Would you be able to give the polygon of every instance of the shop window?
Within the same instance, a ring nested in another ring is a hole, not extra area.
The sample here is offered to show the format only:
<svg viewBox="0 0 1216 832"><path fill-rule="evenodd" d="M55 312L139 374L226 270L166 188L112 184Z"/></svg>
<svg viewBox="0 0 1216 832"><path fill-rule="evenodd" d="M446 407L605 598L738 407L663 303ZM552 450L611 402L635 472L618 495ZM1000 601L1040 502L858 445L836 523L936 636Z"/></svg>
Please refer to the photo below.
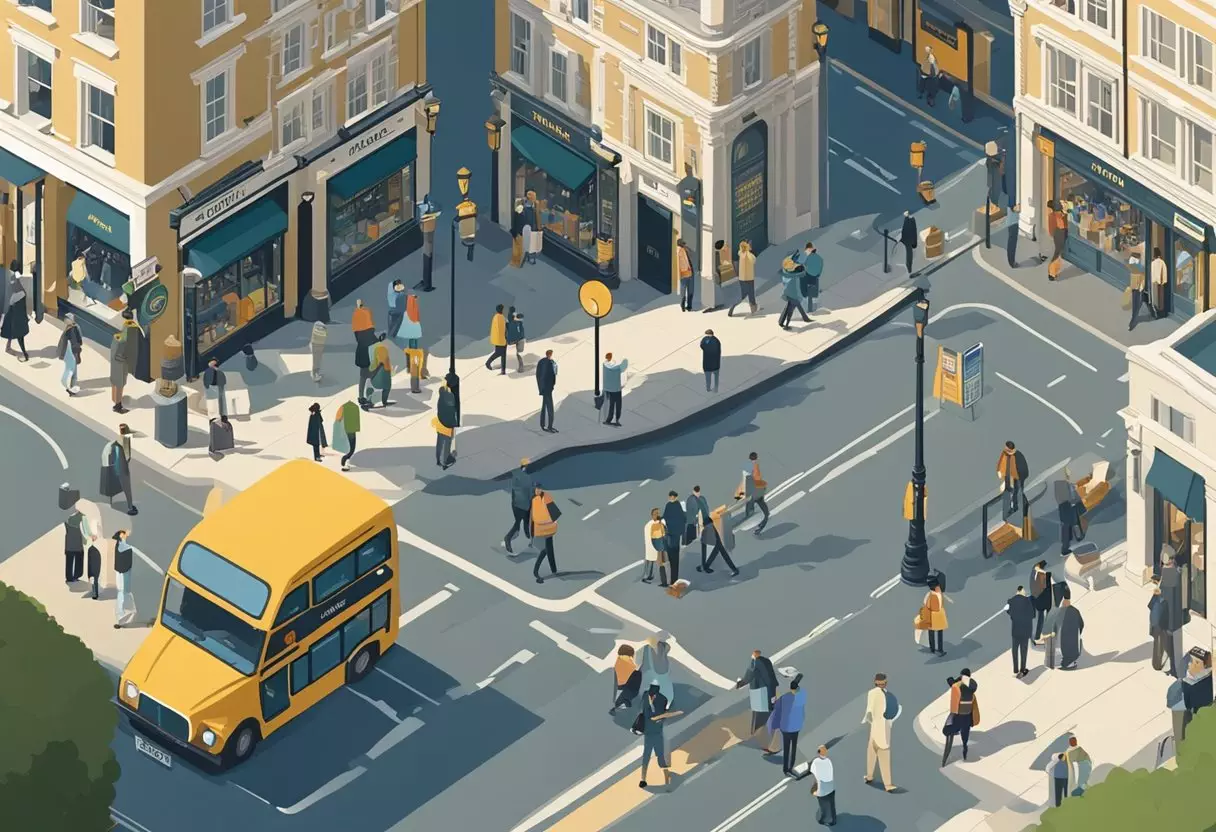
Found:
<svg viewBox="0 0 1216 832"><path fill-rule="evenodd" d="M1160 498L1161 539L1176 552L1176 562L1183 574L1184 605L1193 612L1206 616L1206 545L1205 524L1188 518L1184 512L1167 500Z"/></svg>
<svg viewBox="0 0 1216 832"><path fill-rule="evenodd" d="M645 112L646 116L646 155L651 159L668 167L672 167L674 154L674 138L675 126L673 121L661 114L647 108Z"/></svg>
<svg viewBox="0 0 1216 832"><path fill-rule="evenodd" d="M228 23L232 16L231 5L231 0L203 0L203 35Z"/></svg>
<svg viewBox="0 0 1216 832"><path fill-rule="evenodd" d="M331 231L330 260L331 271L338 271L354 258L414 218L415 200L413 162L381 181L347 199L342 199L331 193L330 206L330 227Z"/></svg>
<svg viewBox="0 0 1216 832"><path fill-rule="evenodd" d="M1046 46L1046 58L1048 67L1049 98L1048 103L1052 107L1075 116L1077 112L1077 84L1078 68L1076 59L1062 50Z"/></svg>
<svg viewBox="0 0 1216 832"><path fill-rule="evenodd" d="M1192 124L1190 128L1191 132L1191 145L1190 184L1197 186L1210 193L1213 189L1213 134L1205 128Z"/></svg>
<svg viewBox="0 0 1216 832"><path fill-rule="evenodd" d="M81 0L81 30L105 39L113 41L115 37L115 15L114 10L115 0Z"/></svg>
<svg viewBox="0 0 1216 832"><path fill-rule="evenodd" d="M553 48L551 55L550 94L563 103L567 102L568 90L568 70L569 60L566 54Z"/></svg>
<svg viewBox="0 0 1216 832"><path fill-rule="evenodd" d="M122 325L121 312L127 307L122 287L130 278L130 259L127 254L111 247L82 228L68 223L68 255L69 261L67 298L70 303L117 328Z"/></svg>
<svg viewBox="0 0 1216 832"><path fill-rule="evenodd" d="M197 285L194 300L194 316L199 354L203 354L238 331L255 318L282 302L282 263L280 237L263 245L231 264L221 271L202 280Z"/></svg>
<svg viewBox="0 0 1216 832"><path fill-rule="evenodd" d="M595 235L597 201L596 197L597 177L593 175L576 189L571 189L531 163L520 154L515 153L515 193L520 196L532 190L536 196L536 217L547 238L560 238L593 260L596 256Z"/></svg>
<svg viewBox="0 0 1216 832"><path fill-rule="evenodd" d="M331 128L332 98L332 86L327 84L323 87L313 91L311 102L311 131L313 136L328 133Z"/></svg>
<svg viewBox="0 0 1216 832"><path fill-rule="evenodd" d="M52 64L31 51L17 47L18 67L22 71L24 83L19 83L19 113L32 113L49 120L52 112Z"/></svg>
<svg viewBox="0 0 1216 832"><path fill-rule="evenodd" d="M82 141L84 147L96 148L112 156L115 152L115 117L114 96L110 93L86 83L81 85L85 95L85 109L84 118L85 134Z"/></svg>
<svg viewBox="0 0 1216 832"><path fill-rule="evenodd" d="M1177 167L1177 145L1178 117L1170 110L1155 102L1146 102L1144 107L1147 117L1145 124L1147 135L1147 154L1148 158L1172 169Z"/></svg>
<svg viewBox="0 0 1216 832"><path fill-rule="evenodd" d="M1199 262L1204 256L1202 252L1202 246L1193 244L1178 233L1174 237L1175 260L1173 293L1191 301L1196 301L1196 288L1198 284Z"/></svg>
<svg viewBox="0 0 1216 832"><path fill-rule="evenodd" d="M1146 7L1142 7L1142 38L1141 51L1144 56L1172 70L1177 70L1177 27L1175 23Z"/></svg>
<svg viewBox="0 0 1216 832"><path fill-rule="evenodd" d="M743 85L745 89L758 85L762 80L761 53L761 39L756 37L742 46L742 75Z"/></svg>
<svg viewBox="0 0 1216 832"><path fill-rule="evenodd" d="M1103 255L1124 265L1130 270L1146 271L1146 263L1144 238L1145 220L1140 211L1119 193L1109 191L1080 173L1057 162L1057 199L1061 204L1069 223L1069 245L1082 245L1098 249Z"/></svg>
<svg viewBox="0 0 1216 832"><path fill-rule="evenodd" d="M1113 83L1097 75L1090 73L1088 77L1086 96L1087 100L1087 122L1088 126L1110 139L1115 139L1115 96Z"/></svg>
<svg viewBox="0 0 1216 832"><path fill-rule="evenodd" d="M525 82L530 82L531 22L525 18L512 12L511 21L511 36L512 44L511 67L513 72L523 78Z"/></svg>

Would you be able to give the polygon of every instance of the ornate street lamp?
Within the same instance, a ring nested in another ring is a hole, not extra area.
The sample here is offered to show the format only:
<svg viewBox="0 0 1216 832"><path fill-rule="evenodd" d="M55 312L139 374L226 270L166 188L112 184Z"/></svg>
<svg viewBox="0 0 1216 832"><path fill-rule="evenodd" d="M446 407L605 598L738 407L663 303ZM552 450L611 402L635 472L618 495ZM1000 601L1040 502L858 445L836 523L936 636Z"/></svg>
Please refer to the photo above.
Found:
<svg viewBox="0 0 1216 832"><path fill-rule="evenodd" d="M491 221L497 223L499 219L499 152L502 146L502 133L506 121L495 114L485 121L487 144L491 152L490 205L490 213Z"/></svg>
<svg viewBox="0 0 1216 832"><path fill-rule="evenodd" d="M925 329L929 320L929 301L922 291L921 298L913 305L913 313L916 337L915 457L912 472L912 513L900 575L903 582L915 586L925 586L928 582L930 572L925 524L925 500L926 472L924 460L924 345Z"/></svg>
<svg viewBox="0 0 1216 832"><path fill-rule="evenodd" d="M820 222L820 226L828 224L827 215L830 207L829 168L829 160L828 95L830 70L828 47L830 28L826 23L817 22L812 26L813 44L819 59L819 134Z"/></svg>
<svg viewBox="0 0 1216 832"><path fill-rule="evenodd" d="M457 414L462 413L459 383L459 377L456 371L456 346L455 342L456 326L456 241L458 232L467 252L467 260L472 261L474 256L477 220L477 205L468 197L472 173L465 167L461 167L457 173L457 181L462 199L455 209L451 227L450 315L450 359L449 370L445 380L453 393L456 405Z"/></svg>
<svg viewBox="0 0 1216 832"><path fill-rule="evenodd" d="M437 124L441 106L441 100L435 96L433 92L428 92L423 100L423 107L426 120L426 132L433 137L437 131Z"/></svg>

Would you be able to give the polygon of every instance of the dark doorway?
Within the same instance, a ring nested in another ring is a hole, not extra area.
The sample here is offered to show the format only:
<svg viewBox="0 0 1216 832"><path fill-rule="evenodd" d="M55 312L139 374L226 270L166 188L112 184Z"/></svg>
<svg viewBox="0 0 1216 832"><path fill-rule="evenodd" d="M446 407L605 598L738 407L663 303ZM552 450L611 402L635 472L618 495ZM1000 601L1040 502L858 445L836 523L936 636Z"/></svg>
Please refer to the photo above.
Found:
<svg viewBox="0 0 1216 832"><path fill-rule="evenodd" d="M767 126L765 121L757 121L739 134L732 146L731 160L732 210L732 245L737 247L739 241L749 241L753 252L757 254L766 248L769 243L767 225Z"/></svg>
<svg viewBox="0 0 1216 832"><path fill-rule="evenodd" d="M297 245L296 268L297 277L296 318L303 317L305 304L312 287L313 206L311 195L306 199L302 199L297 208Z"/></svg>
<svg viewBox="0 0 1216 832"><path fill-rule="evenodd" d="M672 281L673 248L672 233L673 212L642 195L638 196L637 234L638 276L644 282L665 295L673 292Z"/></svg>

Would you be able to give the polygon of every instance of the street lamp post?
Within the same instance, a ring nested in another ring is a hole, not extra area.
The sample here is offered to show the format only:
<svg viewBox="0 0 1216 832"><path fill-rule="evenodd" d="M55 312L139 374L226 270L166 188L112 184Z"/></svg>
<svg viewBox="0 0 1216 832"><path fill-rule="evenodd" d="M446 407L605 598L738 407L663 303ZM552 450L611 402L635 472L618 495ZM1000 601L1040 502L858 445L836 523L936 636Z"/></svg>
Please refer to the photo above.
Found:
<svg viewBox="0 0 1216 832"><path fill-rule="evenodd" d="M423 238L422 278L413 288L425 292L433 291L433 267L434 235L439 215L438 205L432 201L428 192L423 201L424 206L420 221ZM429 91L423 100L423 109L426 121L425 127L431 141L432 152L429 158L433 160L433 143L442 101ZM428 183L433 183L433 164L431 164L432 171L428 178Z"/></svg>
<svg viewBox="0 0 1216 832"><path fill-rule="evenodd" d="M491 153L490 206L490 213L491 221L497 223L499 219L499 152L501 148L502 132L506 122L496 114L486 120L485 126L487 133L487 143Z"/></svg>
<svg viewBox="0 0 1216 832"><path fill-rule="evenodd" d="M456 246L457 232L467 251L467 260L472 261L474 256L477 221L477 206L468 196L472 174L467 167L461 167L457 173L457 181L462 199L455 209L451 227L451 247L450 302L450 357L449 370L445 378L446 383L453 393L455 401L458 425L461 412L460 382L456 369Z"/></svg>
<svg viewBox="0 0 1216 832"><path fill-rule="evenodd" d="M925 528L925 498L926 472L924 460L924 342L925 328L929 320L929 301L922 291L921 298L915 304L913 309L916 337L915 458L912 472L913 504L908 536L901 565L900 577L904 583L914 586L923 586L928 583L929 571L928 549Z"/></svg>
<svg viewBox="0 0 1216 832"><path fill-rule="evenodd" d="M828 108L829 68L828 43L830 28L826 23L818 22L812 26L813 44L819 59L819 164L820 186L820 226L826 225L828 212L830 205L829 168Z"/></svg>
<svg viewBox="0 0 1216 832"><path fill-rule="evenodd" d="M602 407L603 399L600 383L600 321L610 313L613 305L613 296L608 286L600 280L588 280L579 287L579 298L581 307L594 321L594 391L593 402L597 411Z"/></svg>

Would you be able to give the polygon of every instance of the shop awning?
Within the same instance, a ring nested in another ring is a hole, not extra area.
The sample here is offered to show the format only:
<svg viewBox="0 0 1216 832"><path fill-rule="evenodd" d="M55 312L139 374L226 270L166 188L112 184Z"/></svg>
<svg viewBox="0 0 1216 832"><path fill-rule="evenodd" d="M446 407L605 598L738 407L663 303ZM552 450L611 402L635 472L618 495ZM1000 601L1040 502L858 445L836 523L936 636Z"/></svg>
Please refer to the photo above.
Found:
<svg viewBox="0 0 1216 832"><path fill-rule="evenodd" d="M416 158L416 139L412 132L391 142L332 178L329 185L330 191L336 197L346 200L388 177L393 173L404 168Z"/></svg>
<svg viewBox="0 0 1216 832"><path fill-rule="evenodd" d="M534 165L544 170L549 177L556 180L570 190L576 190L586 183L595 171L594 165L574 153L556 141L534 129L520 124L511 130L511 142L514 148Z"/></svg>
<svg viewBox="0 0 1216 832"><path fill-rule="evenodd" d="M127 216L82 191L78 191L70 204L67 214L67 221L90 234L102 242L123 253L130 253L129 236L129 220Z"/></svg>
<svg viewBox="0 0 1216 832"><path fill-rule="evenodd" d="M0 178L13 186L23 186L44 177L46 172L5 150L0 149Z"/></svg>
<svg viewBox="0 0 1216 832"><path fill-rule="evenodd" d="M205 277L215 274L261 246L267 241L284 233L288 226L288 215L274 198L263 198L197 239L188 247L186 259L189 266L198 270Z"/></svg>
<svg viewBox="0 0 1216 832"><path fill-rule="evenodd" d="M1166 500L1182 511L1190 519L1197 522L1205 522L1205 484L1204 479L1160 450L1156 450L1146 481L1147 485L1153 488Z"/></svg>

